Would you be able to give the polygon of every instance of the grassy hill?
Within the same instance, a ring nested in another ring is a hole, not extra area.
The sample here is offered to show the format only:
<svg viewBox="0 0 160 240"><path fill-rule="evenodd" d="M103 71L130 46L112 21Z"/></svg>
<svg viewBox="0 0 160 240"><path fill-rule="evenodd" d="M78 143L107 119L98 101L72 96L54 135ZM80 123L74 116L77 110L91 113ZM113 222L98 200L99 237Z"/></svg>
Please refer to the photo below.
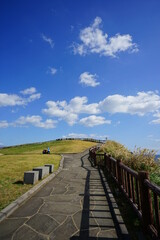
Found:
<svg viewBox="0 0 160 240"><path fill-rule="evenodd" d="M59 141L51 141L40 143L27 144L10 147L7 147L0 149L0 154L8 155L31 154L41 154L43 149L47 149L49 146L52 155L53 154L72 153L74 153L81 152L90 147L96 145L96 143L87 141L77 140L63 140Z"/></svg>
<svg viewBox="0 0 160 240"><path fill-rule="evenodd" d="M31 170L35 167L42 166L47 163L54 164L55 170L58 170L59 164L61 158L60 154L67 153L76 153L81 152L97 143L87 141L75 140L63 140L61 141L51 141L42 143L26 144L18 146L8 147L0 149L0 210L7 206L10 203L27 191L33 186L31 185L24 185L23 180L24 172ZM42 154L42 150L47 148L50 147L51 154Z"/></svg>

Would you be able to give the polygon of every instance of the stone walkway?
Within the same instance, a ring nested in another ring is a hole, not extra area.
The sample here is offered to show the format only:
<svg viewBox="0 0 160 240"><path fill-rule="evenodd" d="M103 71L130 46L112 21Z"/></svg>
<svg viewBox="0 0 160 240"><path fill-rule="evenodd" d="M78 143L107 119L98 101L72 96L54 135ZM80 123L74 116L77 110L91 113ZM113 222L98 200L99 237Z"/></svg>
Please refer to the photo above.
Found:
<svg viewBox="0 0 160 240"><path fill-rule="evenodd" d="M98 239L100 240L129 239L127 231L122 218L102 172L91 166L91 164L88 160L88 151L80 154L69 154L65 155L63 170L52 180L36 193L24 204L5 220L0 223L0 240L28 240L32 239L37 240L65 240L69 239L74 240L83 240L88 239L93 240Z"/></svg>

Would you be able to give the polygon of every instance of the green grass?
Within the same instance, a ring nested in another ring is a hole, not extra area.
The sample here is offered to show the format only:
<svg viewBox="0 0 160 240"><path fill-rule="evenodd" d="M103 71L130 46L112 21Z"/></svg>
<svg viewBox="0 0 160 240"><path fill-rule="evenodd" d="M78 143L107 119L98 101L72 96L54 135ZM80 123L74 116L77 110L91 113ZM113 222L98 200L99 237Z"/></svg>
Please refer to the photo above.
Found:
<svg viewBox="0 0 160 240"><path fill-rule="evenodd" d="M62 141L53 141L37 144L39 143L33 144L29 144L11 147L4 148L0 150L0 166L0 211L10 203L30 189L33 185L24 185L23 180L24 172L31 170L35 167L42 166L47 163L54 164L54 169L57 170L59 166L59 164L61 157L59 154L66 153L76 153L81 152L92 146L94 146L96 143L86 141L74 140L66 140ZM42 154L42 150L47 148L50 147L51 154Z"/></svg>
<svg viewBox="0 0 160 240"><path fill-rule="evenodd" d="M70 153L74 153L81 152L90 147L96 145L96 143L87 141L75 140L64 140L60 141L52 141L41 143L27 144L18 146L8 147L1 149L0 148L0 153L3 154L7 155L28 154L41 154L43 149L47 149L49 146L52 155L53 154Z"/></svg>

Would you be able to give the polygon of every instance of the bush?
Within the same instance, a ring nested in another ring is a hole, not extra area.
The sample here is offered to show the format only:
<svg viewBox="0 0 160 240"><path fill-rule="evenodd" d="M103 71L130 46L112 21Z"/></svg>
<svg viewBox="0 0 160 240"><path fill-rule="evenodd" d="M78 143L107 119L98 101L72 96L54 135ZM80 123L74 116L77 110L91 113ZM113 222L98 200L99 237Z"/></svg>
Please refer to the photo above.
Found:
<svg viewBox="0 0 160 240"><path fill-rule="evenodd" d="M100 153L104 153L105 152L110 155L114 158L117 159L121 159L123 161L130 158L131 154L128 149L121 144L115 141L108 140L106 143L101 146L98 152Z"/></svg>
<svg viewBox="0 0 160 240"><path fill-rule="evenodd" d="M134 151L132 152L131 152L123 145L115 141L108 140L105 144L102 145L98 152L103 153L105 152L110 155L117 160L118 159L122 160L123 163L129 167L136 171L140 171L142 170L151 172L152 171L158 171L156 170L160 168L159 167L155 162L155 158L156 152L153 150L137 148L135 147Z"/></svg>
<svg viewBox="0 0 160 240"><path fill-rule="evenodd" d="M131 168L137 171L146 171L150 172L154 170L157 168L157 164L155 162L155 158L156 152L153 150L137 148L135 148L135 149L131 155L129 159L125 159L124 161L124 165L125 164Z"/></svg>

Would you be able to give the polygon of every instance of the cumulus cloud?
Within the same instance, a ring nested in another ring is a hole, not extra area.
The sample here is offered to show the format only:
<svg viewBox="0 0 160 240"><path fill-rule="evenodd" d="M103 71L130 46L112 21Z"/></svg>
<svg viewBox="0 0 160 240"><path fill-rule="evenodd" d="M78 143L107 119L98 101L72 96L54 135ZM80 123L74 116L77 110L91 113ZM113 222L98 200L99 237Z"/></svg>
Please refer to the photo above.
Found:
<svg viewBox="0 0 160 240"><path fill-rule="evenodd" d="M102 21L101 17L96 17L92 25L81 30L79 36L81 43L75 43L73 44L73 48L74 54L85 55L91 53L95 53L106 56L110 56L115 57L118 52L123 52L129 50L131 51L129 52L136 52L138 51L138 47L136 43L133 43L131 35L127 34L122 35L118 33L115 36L108 38L108 34L103 32L100 25Z"/></svg>
<svg viewBox="0 0 160 240"><path fill-rule="evenodd" d="M47 108L42 110L42 112L50 116L57 117L64 120L70 125L72 125L76 123L78 119L78 115L82 113L91 114L95 114L99 112L97 108L98 104L94 103L95 104L87 104L88 100L87 97L76 97L72 99L69 101L68 105L66 101L56 101L58 102L52 101L48 101L46 104Z"/></svg>
<svg viewBox="0 0 160 240"><path fill-rule="evenodd" d="M36 100L40 98L41 96L41 94L39 93L35 93L37 94L33 94L29 96L26 100L26 102L31 102Z"/></svg>
<svg viewBox="0 0 160 240"><path fill-rule="evenodd" d="M110 120L106 120L104 117L93 115L91 115L91 116L80 119L80 124L81 124L87 127L93 127L98 125L107 124L111 124L111 121Z"/></svg>
<svg viewBox="0 0 160 240"><path fill-rule="evenodd" d="M104 113L114 114L118 113L122 113L134 115L143 116L150 113L154 114L154 116L158 118L152 122L159 124L159 118L160 120L159 113L156 112L160 109L160 97L157 91L153 92L152 90L147 92L139 92L134 96L124 96L119 94L111 95L107 96L106 98L101 101L97 103L92 103L88 104L88 100L86 96L80 97L78 96L71 99L68 104L66 101L48 101L46 104L46 108L42 110L43 113L48 115L52 117L56 117L60 120L66 121L69 125L73 125L76 123L80 123L84 125L92 125L110 123L102 117L96 117L96 115ZM79 115L85 114L93 115L88 117L82 118L79 122Z"/></svg>
<svg viewBox="0 0 160 240"><path fill-rule="evenodd" d="M12 106L19 105L25 105L25 99L15 94L12 94L0 93L0 107Z"/></svg>
<svg viewBox="0 0 160 240"><path fill-rule="evenodd" d="M37 115L33 115L31 116L22 116L20 117L16 120L12 122L7 122L6 120L2 121L0 121L0 128L15 127L28 127L30 125L36 127L47 129L55 128L56 126L57 121L55 120L49 119L45 119L47 120L43 121L41 116Z"/></svg>
<svg viewBox="0 0 160 240"><path fill-rule="evenodd" d="M107 136L109 135L102 135L92 134L78 133L70 133L61 137L64 138L83 138L81 139L85 138L83 139L87 138L91 138L100 140L104 140L109 137Z"/></svg>
<svg viewBox="0 0 160 240"><path fill-rule="evenodd" d="M23 96L23 97L16 94L10 94L4 93L0 93L0 107L15 106L26 105L30 102L34 101L40 98L41 96L41 94L39 93L35 93L36 91L36 89L32 87L33 88L29 88L22 91L21 92L22 96L23 95L30 95L25 97Z"/></svg>
<svg viewBox="0 0 160 240"><path fill-rule="evenodd" d="M13 123L14 126L27 126L29 124L36 127L48 129L55 128L57 121L50 119L45 120L47 121L42 121L42 117L38 115L34 115L30 116L22 116Z"/></svg>
<svg viewBox="0 0 160 240"><path fill-rule="evenodd" d="M136 114L140 116L143 116L148 113L152 113L159 109L160 107L160 97L157 93L152 91L147 91L149 92L138 92L136 96L125 96L117 94L115 95L111 95L105 98L103 101L99 102L99 108L101 112L118 113L123 113Z"/></svg>
<svg viewBox="0 0 160 240"><path fill-rule="evenodd" d="M52 49L54 47L54 43L52 39L43 34L41 35L43 40L49 44Z"/></svg>
<svg viewBox="0 0 160 240"><path fill-rule="evenodd" d="M7 128L9 125L7 121L0 121L0 128Z"/></svg>
<svg viewBox="0 0 160 240"><path fill-rule="evenodd" d="M95 73L94 75L89 73L90 72L85 72L81 74L79 78L80 79L79 83L86 85L86 86L95 87L101 83L96 81L97 80L97 76Z"/></svg>
<svg viewBox="0 0 160 240"><path fill-rule="evenodd" d="M84 138L88 138L88 135L83 133L70 133L68 134L63 136L62 138L82 138L83 139Z"/></svg>
<svg viewBox="0 0 160 240"><path fill-rule="evenodd" d="M160 111L156 112L153 116L157 118L157 119L152 120L151 123L156 124L160 124L160 112L158 112Z"/></svg>
<svg viewBox="0 0 160 240"><path fill-rule="evenodd" d="M31 87L29 88L28 88L22 91L20 91L21 94L26 95L30 95L35 93L36 92L36 88L35 87Z"/></svg>

